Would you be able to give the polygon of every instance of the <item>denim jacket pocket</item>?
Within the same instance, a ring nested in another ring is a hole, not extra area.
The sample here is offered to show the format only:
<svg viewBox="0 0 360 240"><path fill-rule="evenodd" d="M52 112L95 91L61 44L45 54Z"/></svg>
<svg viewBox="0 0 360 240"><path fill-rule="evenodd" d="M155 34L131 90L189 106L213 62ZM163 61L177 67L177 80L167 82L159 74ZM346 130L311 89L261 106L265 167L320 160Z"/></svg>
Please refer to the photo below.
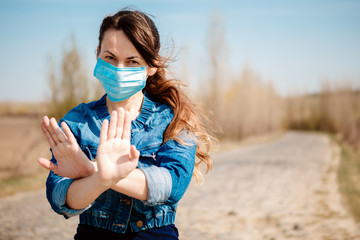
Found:
<svg viewBox="0 0 360 240"><path fill-rule="evenodd" d="M92 146L88 146L82 145L81 148L82 150L88 158L89 158L92 162L94 158L95 159L97 155L97 148Z"/></svg>
<svg viewBox="0 0 360 240"><path fill-rule="evenodd" d="M147 157L152 157L156 162L156 157L157 153L159 150L162 144L162 142L158 141L160 142L153 142L145 146L143 146L137 149L140 151L140 156Z"/></svg>
<svg viewBox="0 0 360 240"><path fill-rule="evenodd" d="M138 167L140 168L145 167L152 165L156 165L156 159L157 153L162 143L160 142L155 142L143 147L138 149L140 151L140 155Z"/></svg>
<svg viewBox="0 0 360 240"><path fill-rule="evenodd" d="M147 167L153 165L157 164L156 163L156 155L154 154L155 155L147 154L143 154L141 155L140 155L138 164L138 168L142 168Z"/></svg>

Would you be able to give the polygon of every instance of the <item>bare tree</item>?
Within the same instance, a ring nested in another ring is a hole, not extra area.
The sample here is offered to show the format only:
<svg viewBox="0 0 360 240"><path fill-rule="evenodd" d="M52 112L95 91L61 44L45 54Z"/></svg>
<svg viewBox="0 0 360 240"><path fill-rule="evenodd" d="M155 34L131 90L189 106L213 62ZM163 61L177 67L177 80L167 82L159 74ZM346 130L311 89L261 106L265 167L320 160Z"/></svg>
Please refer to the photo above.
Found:
<svg viewBox="0 0 360 240"><path fill-rule="evenodd" d="M50 65L48 74L49 94L49 110L48 108L49 115L56 117L58 119L62 117L72 108L82 102L88 101L91 95L89 89L90 84L86 69L83 65L82 57L80 55L74 38L72 36L70 48L64 48L62 52L62 57L60 67L56 67L53 60L49 58L48 64Z"/></svg>
<svg viewBox="0 0 360 240"><path fill-rule="evenodd" d="M226 26L224 21L222 17L219 13L215 12L210 16L210 21L208 33L208 50L210 62L210 75L211 73L210 82L210 94L208 103L210 108L214 113L215 115L219 116L221 112L220 108L221 102L220 95L222 82L225 81L224 77L226 70L226 61L228 53L227 45L225 36L225 32Z"/></svg>

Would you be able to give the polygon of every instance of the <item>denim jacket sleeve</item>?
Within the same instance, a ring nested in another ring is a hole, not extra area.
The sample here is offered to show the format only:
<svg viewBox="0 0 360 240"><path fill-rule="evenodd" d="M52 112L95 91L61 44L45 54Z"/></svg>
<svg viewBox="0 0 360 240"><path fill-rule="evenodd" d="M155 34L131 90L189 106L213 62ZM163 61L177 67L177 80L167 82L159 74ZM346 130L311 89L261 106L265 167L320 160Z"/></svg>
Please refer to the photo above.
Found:
<svg viewBox="0 0 360 240"><path fill-rule="evenodd" d="M74 135L79 145L82 146L84 142L83 135L84 132L88 134L88 139L94 141L93 133L99 131L99 127L95 125L93 120L90 128L89 123L93 118L94 111L93 109L95 104L105 104L105 98L103 97L102 99L96 102L92 102L87 104L81 104L70 110L59 122L59 126L61 129L61 122L65 121L70 128ZM47 198L53 210L57 213L62 215L66 218L72 217L80 214L92 206L91 205L84 209L80 210L76 210L68 208L66 204L66 198L68 190L70 185L74 180L69 178L59 176L54 173L51 170L46 182L46 192ZM90 152L86 152L83 148L84 153L91 159ZM51 161L56 164L58 163L53 155Z"/></svg>
<svg viewBox="0 0 360 240"><path fill-rule="evenodd" d="M63 215L66 219L80 214L89 208L90 206L86 208L81 210L77 210L71 209L66 206L66 197L70 184L75 180L57 175L51 171L50 172L46 182L46 195L49 202L53 210L57 213ZM56 161L54 157L50 160L55 163L56 163Z"/></svg>
<svg viewBox="0 0 360 240"><path fill-rule="evenodd" d="M68 190L70 185L74 180L69 178L59 176L54 173L50 170L46 183L46 192L47 198L53 210L57 213L62 215L67 218L78 215L87 210L90 206L84 209L80 210L76 210L68 208L66 204L66 198ZM72 118L76 117L77 112L76 109L72 109L65 117L72 117ZM74 130L73 125L69 122L66 122L73 132ZM57 165L57 162L53 154L51 161ZM60 119L59 126L62 130L61 123L62 121L66 121L64 119ZM78 143L80 141L77 139Z"/></svg>
<svg viewBox="0 0 360 240"><path fill-rule="evenodd" d="M146 203L151 206L163 203L170 204L175 204L181 199L189 185L191 180L195 163L196 145L193 141L185 140L186 144L182 144L174 140L170 140L163 144L157 153L156 164L141 169L145 174L147 180L148 192L148 198Z"/></svg>

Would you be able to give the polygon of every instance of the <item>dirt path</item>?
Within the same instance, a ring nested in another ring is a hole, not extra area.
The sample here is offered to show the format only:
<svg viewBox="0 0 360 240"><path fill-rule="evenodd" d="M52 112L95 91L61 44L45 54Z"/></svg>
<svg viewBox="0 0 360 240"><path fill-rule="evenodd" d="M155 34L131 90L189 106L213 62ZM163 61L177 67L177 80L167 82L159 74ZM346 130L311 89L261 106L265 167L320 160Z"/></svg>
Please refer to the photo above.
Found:
<svg viewBox="0 0 360 240"><path fill-rule="evenodd" d="M337 183L336 172L339 159L339 149L330 143L329 139L324 135L309 133L290 132L280 139L274 142L231 151L216 155L214 169L206 178L204 186L193 187L186 194L181 205L178 209L177 225L181 230L182 239L192 239L203 240L214 239L218 240L227 239L261 240L302 239L315 240L319 239L330 240L360 239L360 226L355 224L342 205Z"/></svg>
<svg viewBox="0 0 360 240"><path fill-rule="evenodd" d="M290 132L277 141L225 152L215 156L215 163L213 171L207 176L205 184L200 186L191 186L178 208L177 225L180 230L180 236L182 240L192 239L197 240L203 240L242 239L246 240L317 239L331 240L360 239L359 226L355 224L341 204L341 199L337 189L336 170L339 158L339 149L330 143L326 135ZM77 218L66 220L52 212L45 198L44 189L33 192L20 194L12 197L0 199L0 239L28 239L53 239L72 239L76 229Z"/></svg>
<svg viewBox="0 0 360 240"><path fill-rule="evenodd" d="M58 240L73 239L76 229L78 220L77 217L66 220L61 216L54 213L51 209L49 204L46 199L45 193L45 189L20 194L11 197L0 199L0 240Z"/></svg>

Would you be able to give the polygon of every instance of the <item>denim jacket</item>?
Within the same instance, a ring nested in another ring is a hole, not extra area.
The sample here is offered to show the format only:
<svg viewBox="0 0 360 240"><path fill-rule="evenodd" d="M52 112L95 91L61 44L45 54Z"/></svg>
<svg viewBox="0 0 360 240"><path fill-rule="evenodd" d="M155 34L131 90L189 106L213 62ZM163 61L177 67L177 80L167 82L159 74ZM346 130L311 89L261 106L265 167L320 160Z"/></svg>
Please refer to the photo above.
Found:
<svg viewBox="0 0 360 240"><path fill-rule="evenodd" d="M177 204L185 192L191 180L195 162L196 144L188 135L181 134L182 140L187 144L182 144L173 140L163 142L163 134L174 116L169 106L152 101L149 95L145 93L143 104L139 116L132 122L131 137L131 142L140 152L138 168L142 170L146 177L148 192L147 202L133 198L110 189L101 194L95 201L86 208L81 210L69 209L65 203L69 185L75 180L59 176L50 171L46 184L47 189L46 194L49 202L53 210L67 218L80 214L80 223L102 228L123 234L128 227L134 232L167 225L174 224ZM106 94L100 100L77 106L67 113L59 122L65 121L69 125L81 148L91 160L96 157L102 120L110 118L105 102ZM56 163L54 156L51 160Z"/></svg>

